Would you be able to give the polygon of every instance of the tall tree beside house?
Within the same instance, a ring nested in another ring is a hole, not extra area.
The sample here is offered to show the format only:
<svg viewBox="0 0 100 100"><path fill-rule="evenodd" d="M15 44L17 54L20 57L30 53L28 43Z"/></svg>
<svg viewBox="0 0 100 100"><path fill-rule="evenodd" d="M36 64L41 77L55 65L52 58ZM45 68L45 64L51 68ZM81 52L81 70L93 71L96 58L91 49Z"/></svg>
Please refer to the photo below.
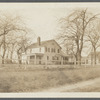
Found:
<svg viewBox="0 0 100 100"><path fill-rule="evenodd" d="M97 57L96 51L100 46L100 19L96 19L98 20L94 22L89 25L90 28L89 29L87 33L88 33L87 36L86 41L87 41L91 44L93 52L92 51L91 58L92 56L93 54L93 58L91 59L94 59L93 62L95 65L97 63L96 60L97 62L96 57L97 59L96 55ZM92 62L92 61L91 60L91 62Z"/></svg>
<svg viewBox="0 0 100 100"><path fill-rule="evenodd" d="M18 61L20 65L22 63L21 59L22 55L22 53L26 51L26 49L31 43L31 39L30 38L26 38L28 37L24 35L25 36L20 37L17 42L16 52L18 57Z"/></svg>
<svg viewBox="0 0 100 100"><path fill-rule="evenodd" d="M98 15L99 14L93 15L93 14L88 12L87 9L78 9L80 10L76 10L74 11L66 17L65 18L61 18L60 20L61 30L60 34L58 36L59 39L65 41L66 44L66 40L72 40L75 48L76 62L77 60L78 64L81 64L81 56L84 44L84 39L86 34L89 27L88 28L89 23L90 23L96 19Z"/></svg>
<svg viewBox="0 0 100 100"><path fill-rule="evenodd" d="M29 46L30 45L34 37L34 34L31 34L31 30L29 29L27 29L27 33L24 32L20 34L12 33L7 35L6 38L7 38L6 41L6 46L7 44L6 49L5 59L9 59L7 60L11 62L9 63L14 63L11 61L15 59L14 56L17 55L17 58L15 58L19 60L18 61L21 65L21 56L24 49L24 52L28 45Z"/></svg>

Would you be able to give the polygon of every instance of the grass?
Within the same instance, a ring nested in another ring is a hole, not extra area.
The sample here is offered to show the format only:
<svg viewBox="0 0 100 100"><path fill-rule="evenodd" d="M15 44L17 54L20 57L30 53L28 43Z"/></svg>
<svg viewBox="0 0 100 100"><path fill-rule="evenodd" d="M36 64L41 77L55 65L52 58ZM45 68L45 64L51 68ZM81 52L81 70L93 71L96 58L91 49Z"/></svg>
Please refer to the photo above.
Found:
<svg viewBox="0 0 100 100"><path fill-rule="evenodd" d="M99 67L95 68L96 67L92 68L84 68L68 69L69 68L63 69L32 69L32 68L24 70L19 68L13 68L7 67L9 68L5 67L7 68L0 69L0 92L33 92L42 91L44 89L48 89L48 88L61 86L67 84L69 85L70 84L78 82L87 80L92 79L99 77L100 77L100 69Z"/></svg>

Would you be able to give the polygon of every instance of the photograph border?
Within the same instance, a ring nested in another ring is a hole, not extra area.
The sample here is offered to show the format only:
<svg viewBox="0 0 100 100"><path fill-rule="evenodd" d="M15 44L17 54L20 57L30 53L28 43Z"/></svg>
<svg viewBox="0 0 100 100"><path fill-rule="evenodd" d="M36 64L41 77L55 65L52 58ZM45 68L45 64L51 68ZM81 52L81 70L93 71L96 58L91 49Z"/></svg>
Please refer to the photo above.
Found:
<svg viewBox="0 0 100 100"><path fill-rule="evenodd" d="M62 100L66 100L64 99L69 100L74 100L72 99L77 100L88 100L90 99L95 100L99 100L100 96L100 93L96 92L98 93L91 93L93 92L87 93L82 93L76 92L78 93L72 92L74 93L69 92L71 93L50 93L48 96L48 93L12 93L14 94L10 93L0 93L0 99L3 100L1 99L6 100L10 100L8 99L13 100L18 100L16 99L21 100L27 100L25 99L30 100L34 100L32 99L38 100L36 99L41 100L41 99L45 100L54 100L56 99L59 100L57 99ZM81 2L79 3L84 2L82 3L88 2L86 3L93 2L91 3L97 2L95 3L100 2L100 0L0 0L0 3L31 3L29 2L36 3L55 3L53 2L58 3L64 3L62 2L69 3L76 3L77 1L77 3Z"/></svg>

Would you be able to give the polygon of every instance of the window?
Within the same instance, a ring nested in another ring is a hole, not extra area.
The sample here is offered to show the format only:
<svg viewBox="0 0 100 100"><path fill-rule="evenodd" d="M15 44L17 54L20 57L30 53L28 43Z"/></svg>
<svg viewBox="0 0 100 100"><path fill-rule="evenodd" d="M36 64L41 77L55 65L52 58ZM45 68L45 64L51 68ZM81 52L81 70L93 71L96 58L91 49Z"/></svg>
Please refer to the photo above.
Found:
<svg viewBox="0 0 100 100"><path fill-rule="evenodd" d="M45 52L47 52L47 47L45 47Z"/></svg>
<svg viewBox="0 0 100 100"><path fill-rule="evenodd" d="M65 56L65 60L68 60L67 56L66 58Z"/></svg>
<svg viewBox="0 0 100 100"><path fill-rule="evenodd" d="M58 52L59 54L59 50L58 48Z"/></svg>
<svg viewBox="0 0 100 100"><path fill-rule="evenodd" d="M88 64L88 60L86 60L86 64Z"/></svg>
<svg viewBox="0 0 100 100"><path fill-rule="evenodd" d="M30 59L34 59L34 56L30 56Z"/></svg>
<svg viewBox="0 0 100 100"><path fill-rule="evenodd" d="M49 56L47 56L47 60L49 60Z"/></svg>
<svg viewBox="0 0 100 100"><path fill-rule="evenodd" d="M48 48L48 52L50 52L50 48Z"/></svg>

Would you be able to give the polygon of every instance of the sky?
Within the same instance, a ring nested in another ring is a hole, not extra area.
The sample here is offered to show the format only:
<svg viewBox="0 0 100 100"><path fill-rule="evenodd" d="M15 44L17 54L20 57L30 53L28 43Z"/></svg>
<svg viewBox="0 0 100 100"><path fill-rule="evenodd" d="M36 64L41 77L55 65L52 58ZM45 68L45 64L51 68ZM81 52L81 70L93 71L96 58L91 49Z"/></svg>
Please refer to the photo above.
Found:
<svg viewBox="0 0 100 100"><path fill-rule="evenodd" d="M54 39L59 32L58 25L59 27L59 19L67 16L74 10L78 8L89 8L87 9L94 13L100 13L100 3L0 3L0 10L4 11L4 10L13 14L19 14L24 20L27 26L33 30L33 32L32 34L36 33L35 34L36 38L33 37L34 41L36 41L36 39L39 35L40 36L42 41L52 39Z"/></svg>
<svg viewBox="0 0 100 100"><path fill-rule="evenodd" d="M81 7L87 8L88 6L88 9L94 11L92 12L96 12L100 11L100 3L90 3L92 4L86 3L87 4L81 3L1 3L0 6L0 10L5 10L10 12L11 13L18 14L23 17L27 26L33 30L36 35L36 36L40 36L41 38L41 40L46 40L55 38L55 37L58 33L59 19L63 17L65 17L69 14L74 10L78 8L83 8Z"/></svg>

